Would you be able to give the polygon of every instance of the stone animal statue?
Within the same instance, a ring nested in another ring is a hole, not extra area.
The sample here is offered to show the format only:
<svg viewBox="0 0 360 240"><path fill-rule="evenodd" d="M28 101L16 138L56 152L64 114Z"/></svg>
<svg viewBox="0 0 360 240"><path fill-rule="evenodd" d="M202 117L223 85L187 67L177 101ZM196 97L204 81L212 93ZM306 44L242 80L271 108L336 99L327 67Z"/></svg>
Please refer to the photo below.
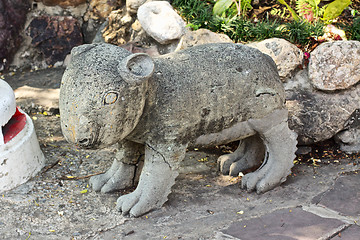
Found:
<svg viewBox="0 0 360 240"><path fill-rule="evenodd" d="M141 173L138 185L134 192L120 197L117 202L117 209L124 214L136 217L161 206L165 203L177 176L178 165L184 158L187 147L217 145L244 139L234 153L219 157L220 168L223 173L235 175L242 171L252 168L263 160L262 165L254 172L246 174L242 179L242 187L250 191L255 190L259 193L265 192L284 182L292 167L296 149L296 134L289 129L287 124L288 114L284 106L285 93L274 63L271 58L257 50L240 44L224 43L202 45L154 58L142 53L133 54L122 48L108 44L97 44L83 45L73 49L71 61L63 76L60 93L60 111L62 132L67 140L85 148L100 148L118 143L119 150L111 168L105 173L91 178L90 183L95 191L108 192L124 188L132 185L139 155L145 153L144 166ZM264 141L262 145L255 144L259 137Z"/></svg>

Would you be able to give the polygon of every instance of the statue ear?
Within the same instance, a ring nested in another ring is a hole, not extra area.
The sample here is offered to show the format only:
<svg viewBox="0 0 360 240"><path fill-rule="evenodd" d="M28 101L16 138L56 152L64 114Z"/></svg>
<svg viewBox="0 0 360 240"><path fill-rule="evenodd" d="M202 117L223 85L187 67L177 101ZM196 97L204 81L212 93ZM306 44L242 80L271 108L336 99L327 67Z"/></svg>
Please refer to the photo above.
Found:
<svg viewBox="0 0 360 240"><path fill-rule="evenodd" d="M146 80L151 77L154 71L154 63L152 58L148 55L144 53L137 53L128 56L121 61L118 66L118 70L120 74L124 81L125 81L132 84L134 83L136 84Z"/></svg>

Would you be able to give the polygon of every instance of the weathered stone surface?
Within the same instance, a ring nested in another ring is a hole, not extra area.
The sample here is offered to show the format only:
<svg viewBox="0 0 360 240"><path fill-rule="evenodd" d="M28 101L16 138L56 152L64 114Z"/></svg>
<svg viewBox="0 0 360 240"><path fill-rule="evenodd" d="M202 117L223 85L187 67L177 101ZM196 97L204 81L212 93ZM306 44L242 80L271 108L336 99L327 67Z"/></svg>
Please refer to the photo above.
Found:
<svg viewBox="0 0 360 240"><path fill-rule="evenodd" d="M228 35L215 33L207 29L199 29L195 31L186 31L184 36L182 37L178 46L176 50L181 50L190 47L203 44L211 43L228 42L232 42L232 40L227 36Z"/></svg>
<svg viewBox="0 0 360 240"><path fill-rule="evenodd" d="M346 89L360 81L360 42L356 41L336 41L334 42L326 42L317 47L311 54L309 65L309 77L314 87L321 90L335 90Z"/></svg>
<svg viewBox="0 0 360 240"><path fill-rule="evenodd" d="M342 151L350 153L355 152L360 152L360 128L356 128L354 129L347 129L342 131L335 135L335 141L339 144Z"/></svg>
<svg viewBox="0 0 360 240"><path fill-rule="evenodd" d="M154 46L144 47L140 45L137 45L136 42L130 42L123 45L121 45L121 47L133 53L144 53L149 54L147 55L154 57L152 56L157 56L161 55L159 52L157 47L153 45Z"/></svg>
<svg viewBox="0 0 360 240"><path fill-rule="evenodd" d="M134 13L137 12L138 8L146 2L150 0L126 0L126 4L127 10Z"/></svg>
<svg viewBox="0 0 360 240"><path fill-rule="evenodd" d="M116 0L90 0L89 4L91 13L91 18L95 18L96 19L100 18L104 19L107 18L110 13L118 6L120 6L121 2L122 1Z"/></svg>
<svg viewBox="0 0 360 240"><path fill-rule="evenodd" d="M347 121L355 110L359 108L360 96L360 86L358 85L347 90L335 93L318 91L311 89L302 89L286 90L287 98L286 105L289 111L289 125L291 129L298 133L298 141L302 144L309 144L329 139L345 128Z"/></svg>
<svg viewBox="0 0 360 240"><path fill-rule="evenodd" d="M130 40L130 36L131 26L134 21L134 20L130 15L125 12L125 9L120 9L112 11L108 17L108 23L105 27L102 33L103 38L106 43L110 43L116 45L122 45L126 43Z"/></svg>
<svg viewBox="0 0 360 240"><path fill-rule="evenodd" d="M154 58L144 54L133 54L122 48L109 44L98 44L84 45L73 49L71 62L64 74L61 85L59 106L63 133L67 140L85 148L99 148L119 143L119 152L111 167L106 173L93 177L90 182L95 191L109 192L131 185L136 171L136 164L141 154L145 153L144 167L136 190L128 195L121 196L117 202L117 209L125 215L139 216L152 209L160 207L165 202L178 174L177 170L185 156L187 147L216 145L252 136L263 139L263 143L266 147L260 159L249 160L260 164L266 154L266 162L260 170L245 175L242 179L242 187L250 191L265 192L285 181L293 164L296 148L296 134L289 130L287 123L288 115L284 105L285 93L282 83L279 79L275 64L269 56L255 49L240 44L226 43L199 45L198 46ZM221 162L226 162L223 167L223 172L230 172L226 167L235 163L237 173L250 169L248 156L252 156L253 148L248 149L242 143L233 154L224 156Z"/></svg>
<svg viewBox="0 0 360 240"><path fill-rule="evenodd" d="M342 150L346 152L360 152L360 107L353 112L347 120L344 125L344 130L338 133L335 137L335 141L340 145L341 149Z"/></svg>
<svg viewBox="0 0 360 240"><path fill-rule="evenodd" d="M345 173L337 179L333 188L324 193L320 194L320 197L315 197L313 201L318 201L317 205L321 205L336 211L346 216L350 216L359 217L360 215L360 188L359 186L360 176L359 172L356 171L351 173Z"/></svg>
<svg viewBox="0 0 360 240"><path fill-rule="evenodd" d="M353 225L343 231L332 238L332 240L354 240L359 238L360 234L360 226L356 225Z"/></svg>
<svg viewBox="0 0 360 240"><path fill-rule="evenodd" d="M336 233L338 228L347 225L338 219L323 218L311 213L305 211L300 208L288 208L286 209L278 210L264 216L248 220L232 223L228 229L221 231L228 236L236 237L234 239L245 239L268 240L285 240L308 239L326 239L332 233ZM233 239L231 237L222 239Z"/></svg>
<svg viewBox="0 0 360 240"><path fill-rule="evenodd" d="M185 32L185 23L181 17L176 13L170 4L166 1L156 1L154 2L149 2L144 4L139 8L137 13L138 19L144 30L152 37L161 44L165 44L172 40L181 38L181 37Z"/></svg>
<svg viewBox="0 0 360 240"><path fill-rule="evenodd" d="M37 2L41 2L45 5L50 6L57 6L57 5L65 8L70 6L75 7L81 4L87 3L86 2L86 0L34 0Z"/></svg>
<svg viewBox="0 0 360 240"><path fill-rule="evenodd" d="M29 25L28 30L27 28L28 33L32 39L33 46L40 50L43 54L45 58L47 64L54 64L59 61L64 61L67 54L69 54L72 48L79 45L83 43L83 39L80 27L77 20L73 17L55 16L42 16L33 19Z"/></svg>
<svg viewBox="0 0 360 240"><path fill-rule="evenodd" d="M281 80L284 81L291 76L292 72L297 69L299 65L302 65L303 61L303 52L298 48L294 45L287 41L283 39L276 38L273 38L262 41L248 44L250 46L258 49L264 53L272 57L276 64L278 69Z"/></svg>
<svg viewBox="0 0 360 240"><path fill-rule="evenodd" d="M0 0L0 71L7 68L8 64L12 61L13 55L19 46L21 42L20 32L23 28L24 24L26 20L26 14L29 8L29 2L26 0Z"/></svg>

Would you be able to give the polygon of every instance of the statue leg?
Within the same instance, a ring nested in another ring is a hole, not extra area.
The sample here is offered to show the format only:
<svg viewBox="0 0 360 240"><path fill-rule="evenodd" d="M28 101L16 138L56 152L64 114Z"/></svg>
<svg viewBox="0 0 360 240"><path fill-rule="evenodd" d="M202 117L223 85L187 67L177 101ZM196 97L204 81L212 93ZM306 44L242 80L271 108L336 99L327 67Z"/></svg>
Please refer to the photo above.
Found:
<svg viewBox="0 0 360 240"><path fill-rule="evenodd" d="M264 156L264 145L262 141L258 135L255 135L242 140L241 139L237 149L233 153L220 156L218 159L218 165L220 170L224 175L237 176L240 174L239 173L261 165L261 161L263 160Z"/></svg>
<svg viewBox="0 0 360 240"><path fill-rule="evenodd" d="M248 121L252 128L259 134L263 141L265 146L265 157L261 166L254 172L246 174L242 179L242 187L250 191L256 190L258 194L265 192L271 189L285 181L287 176L291 173L291 170L295 156L297 140L297 134L292 131L288 128L287 119L288 119L287 110L276 110L266 118L262 119L253 119Z"/></svg>
<svg viewBox="0 0 360 240"><path fill-rule="evenodd" d="M98 175L91 177L89 182L92 187L94 191L100 191L104 193L112 192L118 190L123 189L127 187L133 186L136 167L137 162L140 157L144 151L144 146L136 143L124 140L123 142L119 143L119 149L113 162L112 167L103 174Z"/></svg>
<svg viewBox="0 0 360 240"><path fill-rule="evenodd" d="M135 217L139 216L153 209L161 207L167 200L167 198L171 191L171 187L175 184L175 179L178 175L177 169L179 163L185 156L186 146L177 146L173 147L163 146L153 146L146 145L145 152L145 161L138 185L134 192L123 196L119 197L117 201L117 209L125 215L129 214L130 216Z"/></svg>

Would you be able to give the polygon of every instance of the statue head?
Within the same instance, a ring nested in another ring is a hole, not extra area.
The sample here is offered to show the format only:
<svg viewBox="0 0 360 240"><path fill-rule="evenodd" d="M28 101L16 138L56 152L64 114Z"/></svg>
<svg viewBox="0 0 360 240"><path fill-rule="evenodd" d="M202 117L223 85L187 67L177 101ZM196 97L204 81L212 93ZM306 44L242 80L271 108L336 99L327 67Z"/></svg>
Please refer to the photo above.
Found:
<svg viewBox="0 0 360 240"><path fill-rule="evenodd" d="M80 147L91 148L103 147L111 145L125 138L136 126L142 114L145 102L148 83L148 79L152 76L154 69L154 64L152 59L146 54L134 54L124 49L114 45L106 44L91 44L79 46L73 49L71 53L71 60L63 76L60 91L60 114L62 131L66 139L70 142L77 143Z"/></svg>

